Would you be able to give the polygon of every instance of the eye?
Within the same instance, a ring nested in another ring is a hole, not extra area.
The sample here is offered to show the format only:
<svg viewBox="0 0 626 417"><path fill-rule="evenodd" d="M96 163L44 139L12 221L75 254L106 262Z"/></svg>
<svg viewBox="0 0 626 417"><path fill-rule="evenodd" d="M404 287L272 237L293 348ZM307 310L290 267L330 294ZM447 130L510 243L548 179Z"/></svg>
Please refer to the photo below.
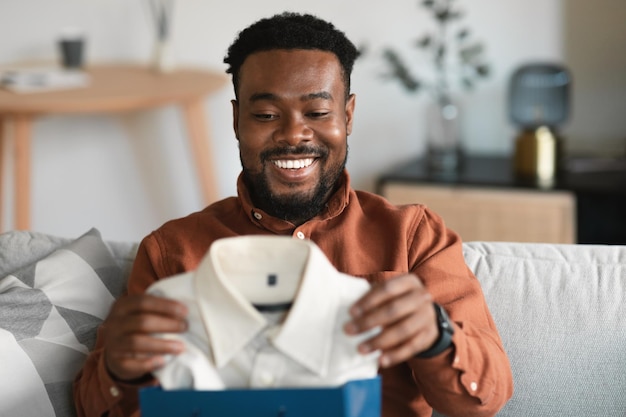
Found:
<svg viewBox="0 0 626 417"><path fill-rule="evenodd" d="M316 118L321 118L326 116L331 112L325 111L315 111L313 112L309 112L308 115L309 117Z"/></svg>
<svg viewBox="0 0 626 417"><path fill-rule="evenodd" d="M274 114L264 113L256 113L258 114L253 114L253 117L258 120L265 121L273 120L277 118L278 116Z"/></svg>

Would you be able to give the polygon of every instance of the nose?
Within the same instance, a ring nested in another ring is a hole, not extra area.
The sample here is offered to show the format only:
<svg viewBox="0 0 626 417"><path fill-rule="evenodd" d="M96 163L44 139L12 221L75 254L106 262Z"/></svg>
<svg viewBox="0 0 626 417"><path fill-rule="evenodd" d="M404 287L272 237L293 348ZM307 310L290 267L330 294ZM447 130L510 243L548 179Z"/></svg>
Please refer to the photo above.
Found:
<svg viewBox="0 0 626 417"><path fill-rule="evenodd" d="M274 132L274 140L278 143L282 142L294 147L302 142L311 141L313 137L313 131L302 116L293 116L284 116L281 118L281 122L278 129Z"/></svg>

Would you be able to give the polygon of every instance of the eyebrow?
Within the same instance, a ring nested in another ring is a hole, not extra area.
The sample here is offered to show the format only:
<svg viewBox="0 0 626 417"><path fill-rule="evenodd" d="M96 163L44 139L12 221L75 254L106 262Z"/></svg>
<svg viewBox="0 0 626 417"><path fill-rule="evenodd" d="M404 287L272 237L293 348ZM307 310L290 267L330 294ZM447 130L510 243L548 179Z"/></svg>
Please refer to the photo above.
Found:
<svg viewBox="0 0 626 417"><path fill-rule="evenodd" d="M321 99L333 101L333 97L330 93L325 91L319 92L306 94L300 97L300 101L308 101L317 99ZM263 100L272 101L278 101L279 97L272 93L254 93L250 98L250 102L263 101Z"/></svg>

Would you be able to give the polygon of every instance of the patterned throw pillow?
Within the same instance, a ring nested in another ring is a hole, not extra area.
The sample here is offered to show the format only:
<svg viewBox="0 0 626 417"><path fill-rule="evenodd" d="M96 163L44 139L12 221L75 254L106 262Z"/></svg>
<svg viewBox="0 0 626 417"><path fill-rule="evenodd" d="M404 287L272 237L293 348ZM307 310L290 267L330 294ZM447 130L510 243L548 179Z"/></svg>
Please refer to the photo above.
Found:
<svg viewBox="0 0 626 417"><path fill-rule="evenodd" d="M0 381L0 416L12 416L63 417L75 415L72 397L72 382L94 344L97 327L107 315L111 305L124 289L125 277L96 229L92 229L81 237L53 252L41 260L26 266L0 279L0 356L2 364L2 377Z"/></svg>

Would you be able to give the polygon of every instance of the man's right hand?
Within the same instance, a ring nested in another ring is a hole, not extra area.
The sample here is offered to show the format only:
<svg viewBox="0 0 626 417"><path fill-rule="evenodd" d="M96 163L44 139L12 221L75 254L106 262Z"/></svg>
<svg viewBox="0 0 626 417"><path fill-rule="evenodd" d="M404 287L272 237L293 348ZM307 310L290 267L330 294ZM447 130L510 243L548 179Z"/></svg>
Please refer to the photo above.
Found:
<svg viewBox="0 0 626 417"><path fill-rule="evenodd" d="M173 333L184 332L187 328L186 316L188 311L185 305L169 299L143 294L144 295L123 296L115 302L104 324L104 358L106 366L114 378L123 381L132 381L140 378L164 365L164 355L181 353L184 349L184 345L180 341L170 340L154 337L153 333Z"/></svg>

